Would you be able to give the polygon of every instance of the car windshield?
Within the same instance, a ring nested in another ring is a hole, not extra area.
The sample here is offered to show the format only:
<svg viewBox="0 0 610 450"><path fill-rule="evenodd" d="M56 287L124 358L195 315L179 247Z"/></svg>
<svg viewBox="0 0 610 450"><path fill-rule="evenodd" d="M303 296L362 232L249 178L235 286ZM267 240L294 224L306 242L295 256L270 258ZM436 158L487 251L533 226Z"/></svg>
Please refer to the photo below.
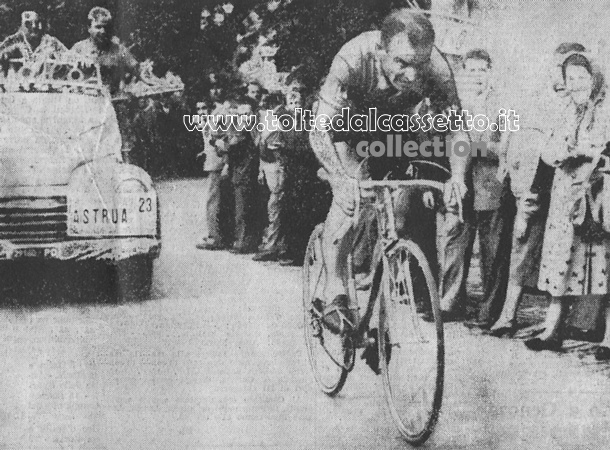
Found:
<svg viewBox="0 0 610 450"><path fill-rule="evenodd" d="M64 142L76 141L82 144L83 139L100 139L99 134L116 133L116 116L107 92L102 84L99 67L93 60L84 58L68 51L51 55L35 55L31 58L12 59L5 62L0 73L0 116L11 132L23 126L32 133L45 135ZM97 147L92 143L84 147Z"/></svg>
<svg viewBox="0 0 610 450"><path fill-rule="evenodd" d="M0 120L3 124L0 134L1 158L20 161L34 150L39 155L46 153L51 161L66 160L67 166L96 159L108 155L117 155L120 150L120 136L115 112L108 93L102 84L99 67L95 62L67 52L53 55L36 55L32 58L11 59L0 64Z"/></svg>

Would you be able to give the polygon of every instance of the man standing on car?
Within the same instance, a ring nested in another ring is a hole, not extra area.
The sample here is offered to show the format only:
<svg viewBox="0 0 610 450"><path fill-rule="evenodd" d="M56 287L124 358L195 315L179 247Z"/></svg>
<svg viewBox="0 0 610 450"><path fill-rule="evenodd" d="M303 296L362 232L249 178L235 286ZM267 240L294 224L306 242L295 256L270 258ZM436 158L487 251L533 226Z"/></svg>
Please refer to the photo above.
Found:
<svg viewBox="0 0 610 450"><path fill-rule="evenodd" d="M117 37L112 36L113 26L112 15L106 8L95 7L87 14L90 24L88 29L90 37L77 43L72 47L71 51L88 58L94 59L100 66L102 81L109 91L111 96L116 96L120 89L122 83L128 83L132 80L140 78L140 67L138 62L128 49L120 43ZM132 120L127 100L116 103L115 107L122 140L122 151L125 162L130 162L129 153L132 149L135 141Z"/></svg>
<svg viewBox="0 0 610 450"><path fill-rule="evenodd" d="M459 105L453 75L446 60L434 45L435 34L431 22L422 15L405 9L394 11L385 19L380 30L365 32L344 45L334 59L328 75L319 95L318 117L324 114L330 117L342 113L342 108L351 107L354 112L367 114L369 108L384 109L378 113L412 114L427 98L439 112ZM342 330L358 321L356 312L357 305L350 305L343 281L350 247L354 239L354 228L345 227L354 219L358 180L369 176L365 173L358 173L359 159L354 150L354 143L363 136L350 141L344 136L324 130L320 127L309 134L313 150L326 171L333 193L333 201L324 226L322 250L327 272L326 286L319 302L326 324L332 329ZM400 234L408 234L424 247L430 247L425 241L431 241L433 251L425 253L435 262L435 220L423 222L422 192L418 191L416 197L410 194L404 195L396 215L417 217L417 221L411 221L408 231L399 229ZM404 158L370 158L369 163L387 168L399 162L403 169ZM455 184L451 182L447 185L465 195L466 187L464 183ZM407 140L418 140L412 133ZM384 177L380 171L375 175Z"/></svg>
<svg viewBox="0 0 610 450"><path fill-rule="evenodd" d="M29 59L35 56L43 55L51 57L55 54L67 51L67 47L56 38L44 33L44 28L43 23L38 13L31 11L24 11L21 16L21 27L17 32L7 37L0 45L0 59L22 58Z"/></svg>

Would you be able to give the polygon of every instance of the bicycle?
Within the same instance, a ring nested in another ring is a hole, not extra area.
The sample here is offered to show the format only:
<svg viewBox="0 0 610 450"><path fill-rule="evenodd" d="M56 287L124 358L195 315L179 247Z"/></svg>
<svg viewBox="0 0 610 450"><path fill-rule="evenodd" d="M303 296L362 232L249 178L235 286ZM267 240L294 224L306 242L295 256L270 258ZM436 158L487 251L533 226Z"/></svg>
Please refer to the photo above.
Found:
<svg viewBox="0 0 610 450"><path fill-rule="evenodd" d="M406 441L414 445L423 444L431 434L438 419L442 401L444 373L444 340L443 325L440 315L440 301L436 283L425 255L416 242L398 237L395 224L394 201L402 189L421 187L443 192L444 183L425 180L385 181L364 181L360 183L360 202L371 199L376 212L378 233L378 249L375 253L373 262L374 274L367 301L364 314L354 330L342 335L333 333L325 327L318 309L313 304L317 290L323 287L325 273L321 238L324 224L318 225L311 235L307 247L303 269L303 289L305 337L310 362L316 382L325 394L332 397L339 393L355 363L355 350L376 344L386 400L393 420ZM354 303L360 305L350 254L348 261L347 290ZM376 310L378 314L377 338L372 340L369 326ZM416 272L424 279L425 289L415 288L413 276ZM427 308L435 318L432 323L422 320L422 314ZM419 373L423 379L416 380ZM419 412L413 410L419 406ZM458 198L461 213L461 203Z"/></svg>

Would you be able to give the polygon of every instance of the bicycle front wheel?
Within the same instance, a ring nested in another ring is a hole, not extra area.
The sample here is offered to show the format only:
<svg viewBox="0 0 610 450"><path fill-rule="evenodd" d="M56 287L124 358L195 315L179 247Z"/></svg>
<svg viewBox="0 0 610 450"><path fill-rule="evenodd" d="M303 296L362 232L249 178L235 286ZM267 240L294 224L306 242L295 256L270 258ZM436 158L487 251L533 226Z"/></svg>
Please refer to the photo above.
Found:
<svg viewBox="0 0 610 450"><path fill-rule="evenodd" d="M418 245L411 241L401 239L384 258L379 319L378 349L385 395L391 415L400 432L410 444L418 445L426 441L431 434L437 421L441 406L444 374L444 340L438 291L426 257ZM422 314L431 312L435 320L431 323L422 320Z"/></svg>
<svg viewBox="0 0 610 450"><path fill-rule="evenodd" d="M322 256L322 244L321 237L324 225L318 225L310 237L303 266L303 296L304 318L304 332L310 365L316 382L323 392L329 396L334 396L341 390L353 365L354 350L345 337L333 333L325 327L314 303L325 282L326 273Z"/></svg>

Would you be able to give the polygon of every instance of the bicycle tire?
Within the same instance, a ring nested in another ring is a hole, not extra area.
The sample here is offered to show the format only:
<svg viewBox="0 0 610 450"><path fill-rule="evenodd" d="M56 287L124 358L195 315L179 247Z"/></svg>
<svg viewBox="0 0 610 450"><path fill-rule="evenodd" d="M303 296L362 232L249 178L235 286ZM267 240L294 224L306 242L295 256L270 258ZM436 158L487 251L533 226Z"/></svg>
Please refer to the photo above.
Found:
<svg viewBox="0 0 610 450"><path fill-rule="evenodd" d="M313 303L317 281L312 288L312 276L316 275L322 277L324 270L321 254L321 237L324 225L320 224L315 228L310 237L306 250L302 272L304 320L304 334L309 361L316 383L325 394L332 397L339 393L345 383L349 371L347 366L353 365L354 351L353 347L346 342L345 338L332 333L324 327L320 320L313 314ZM335 354L331 354L325 343L325 339L339 345ZM319 363L329 364L330 375L327 380L321 370ZM319 362L318 354L322 357Z"/></svg>
<svg viewBox="0 0 610 450"><path fill-rule="evenodd" d="M385 397L392 419L406 441L413 445L421 445L431 436L438 419L442 403L444 376L444 340L443 325L440 313L440 302L437 287L426 257L418 245L412 241L401 239L384 258L380 301L378 350ZM417 264L425 282L425 291L419 289L415 293L413 282L413 261ZM416 309L422 306L430 308L434 318L434 323L424 322ZM411 409L419 400L420 407L419 428L415 424L416 418ZM424 382L415 379L415 373L421 369L424 374ZM401 266L404 280L400 278L400 272L392 273ZM415 338L410 341L408 334ZM430 369L427 373L426 362ZM414 385L420 388L411 389ZM405 264L409 267L405 271Z"/></svg>

